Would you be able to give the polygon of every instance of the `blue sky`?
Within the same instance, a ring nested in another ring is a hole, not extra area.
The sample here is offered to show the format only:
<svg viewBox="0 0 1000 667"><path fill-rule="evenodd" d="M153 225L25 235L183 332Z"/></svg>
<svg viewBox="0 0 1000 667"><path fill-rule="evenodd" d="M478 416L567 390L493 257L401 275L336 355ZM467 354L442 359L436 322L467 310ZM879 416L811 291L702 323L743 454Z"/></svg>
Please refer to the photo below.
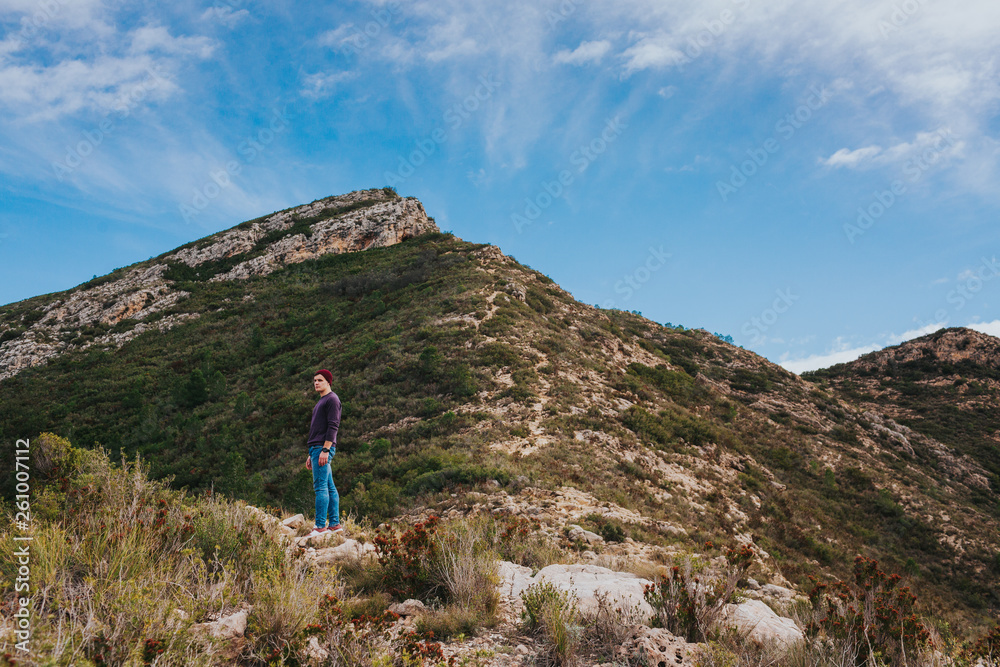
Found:
<svg viewBox="0 0 1000 667"><path fill-rule="evenodd" d="M797 372L828 365L945 326L971 326L1000 335L1000 239L997 234L1000 115L1000 4L985 0L801 1L783 0L519 0L304 3L232 1L155 3L108 0L0 0L0 304L60 290L262 214L350 190L387 185L421 199L441 228L469 241L495 243L512 256L550 276L582 302L637 311L652 319L732 335L737 343Z"/></svg>

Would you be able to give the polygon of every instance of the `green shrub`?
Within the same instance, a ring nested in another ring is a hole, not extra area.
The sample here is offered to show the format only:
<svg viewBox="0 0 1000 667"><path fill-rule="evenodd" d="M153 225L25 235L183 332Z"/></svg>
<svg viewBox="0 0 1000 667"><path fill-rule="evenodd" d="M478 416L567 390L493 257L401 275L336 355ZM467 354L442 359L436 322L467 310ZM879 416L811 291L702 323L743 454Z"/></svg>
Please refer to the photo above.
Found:
<svg viewBox="0 0 1000 667"><path fill-rule="evenodd" d="M573 663L583 630L576 596L571 592L561 590L548 581L528 586L520 595L524 604L522 619L525 630L538 634L547 645L550 661L556 665L568 665Z"/></svg>

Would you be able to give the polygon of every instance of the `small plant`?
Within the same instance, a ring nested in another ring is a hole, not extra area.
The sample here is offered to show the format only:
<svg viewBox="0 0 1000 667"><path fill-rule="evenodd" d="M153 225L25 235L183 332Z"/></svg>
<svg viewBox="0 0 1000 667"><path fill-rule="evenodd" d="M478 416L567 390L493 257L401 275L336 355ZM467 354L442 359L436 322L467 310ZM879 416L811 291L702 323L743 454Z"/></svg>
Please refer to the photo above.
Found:
<svg viewBox="0 0 1000 667"><path fill-rule="evenodd" d="M1000 625L997 625L990 631L974 642L964 648L961 655L963 659L967 660L969 664L974 665L978 663L986 665L996 665L1000 664Z"/></svg>
<svg viewBox="0 0 1000 667"><path fill-rule="evenodd" d="M522 621L526 630L540 634L549 646L548 660L555 665L569 665L573 663L582 632L580 621L580 615L575 594L558 588L550 582L543 582L529 587L520 594L524 605Z"/></svg>
<svg viewBox="0 0 1000 667"><path fill-rule="evenodd" d="M383 569L386 589L391 595L400 599L415 598L424 598L431 594L437 586L433 579L430 565L437 548L433 537L440 519L436 516L432 516L425 521L418 523L398 536L393 532L387 533L379 531L373 540L378 560Z"/></svg>
<svg viewBox="0 0 1000 667"><path fill-rule="evenodd" d="M857 655L856 664L871 667L878 665L904 665L914 660L920 651L933 646L929 632L914 611L917 599L908 587L900 586L901 578L898 574L888 575L878 567L878 561L861 556L855 558L853 586L840 580L828 585L816 583L809 595L813 608L814 619L806 625L806 632L811 637L823 636L846 645L849 654Z"/></svg>
<svg viewBox="0 0 1000 667"><path fill-rule="evenodd" d="M726 605L735 601L738 582L744 578L756 554L750 545L742 545L736 549L728 549L726 553L727 566L722 576L712 581L703 582L701 577L695 574L691 558L687 558L683 565L674 565L663 578L645 587L644 594L647 601L654 609L654 625L664 628L694 643L710 639Z"/></svg>

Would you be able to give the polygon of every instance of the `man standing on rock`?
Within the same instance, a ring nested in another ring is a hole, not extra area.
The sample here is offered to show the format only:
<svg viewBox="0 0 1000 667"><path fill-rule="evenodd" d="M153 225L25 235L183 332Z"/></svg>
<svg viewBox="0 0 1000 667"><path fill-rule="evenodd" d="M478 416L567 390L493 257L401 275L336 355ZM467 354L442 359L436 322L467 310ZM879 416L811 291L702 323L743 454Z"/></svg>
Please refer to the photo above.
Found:
<svg viewBox="0 0 1000 667"><path fill-rule="evenodd" d="M321 396L313 410L307 443L309 451L305 467L312 471L315 500L315 527L307 537L313 537L329 532L339 532L343 530L339 522L339 495L333 481L330 460L335 453L336 439L341 417L341 403L338 396L331 390L332 374L329 370L324 369L317 372L313 379L315 389Z"/></svg>

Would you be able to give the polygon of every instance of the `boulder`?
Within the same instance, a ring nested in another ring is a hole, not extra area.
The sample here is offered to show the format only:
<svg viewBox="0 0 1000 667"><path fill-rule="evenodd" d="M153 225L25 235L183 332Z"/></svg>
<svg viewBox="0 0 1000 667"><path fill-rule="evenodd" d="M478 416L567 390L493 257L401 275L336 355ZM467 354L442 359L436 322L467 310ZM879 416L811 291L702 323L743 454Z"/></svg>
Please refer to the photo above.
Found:
<svg viewBox="0 0 1000 667"><path fill-rule="evenodd" d="M305 523L305 517L301 513L284 519L281 523L283 525L294 530L297 530L302 527Z"/></svg>
<svg viewBox="0 0 1000 667"><path fill-rule="evenodd" d="M762 644L773 644L788 648L804 640L804 636L802 632L793 620L779 616L769 607L764 603L758 600L747 600L739 604L727 605L724 610L722 623L730 627L734 627L741 633L746 633L749 638Z"/></svg>
<svg viewBox="0 0 1000 667"><path fill-rule="evenodd" d="M643 594L644 586L653 583L632 573L614 571L600 566L585 564L555 564L542 569L533 577L526 577L523 570L518 570L519 565L501 564L500 573L504 586L501 593L510 595L513 606L521 607L520 595L528 586L548 582L561 590L572 592L576 596L579 610L585 614L597 612L598 606L598 597L605 597L616 608L624 612L636 611L642 619L648 619L653 613L651 606L646 602Z"/></svg>
<svg viewBox="0 0 1000 667"><path fill-rule="evenodd" d="M319 667L318 666L327 664L330 656L329 652L321 646L317 637L312 636L307 643L305 650L308 665Z"/></svg>
<svg viewBox="0 0 1000 667"><path fill-rule="evenodd" d="M306 558L312 562L319 565L343 560L358 559L374 554L375 549L374 545L369 542L362 543L352 539L345 539L342 544L316 549L307 553Z"/></svg>
<svg viewBox="0 0 1000 667"><path fill-rule="evenodd" d="M240 655L246 642L244 634L246 630L248 614L244 609L231 615L212 622L201 623L190 626L192 634L211 638L217 640L221 643L221 655L225 660L233 661Z"/></svg>
<svg viewBox="0 0 1000 667"><path fill-rule="evenodd" d="M697 644L689 644L682 638L673 635L665 629L656 629L643 626L635 626L617 652L618 664L636 664L660 667L694 667L695 663Z"/></svg>
<svg viewBox="0 0 1000 667"><path fill-rule="evenodd" d="M294 545L303 548L311 548L319 549L322 547L330 547L339 546L345 542L345 538L343 537L343 533L335 533L328 531L312 537L303 536L293 539Z"/></svg>
<svg viewBox="0 0 1000 667"><path fill-rule="evenodd" d="M388 610L399 615L404 617L421 615L426 611L426 607L420 600L414 599L409 599L400 603L396 603L390 606Z"/></svg>
<svg viewBox="0 0 1000 667"><path fill-rule="evenodd" d="M568 528L568 535L570 539L576 542L583 542L589 545L595 545L604 543L604 539L599 535L584 529L578 525L570 525Z"/></svg>

